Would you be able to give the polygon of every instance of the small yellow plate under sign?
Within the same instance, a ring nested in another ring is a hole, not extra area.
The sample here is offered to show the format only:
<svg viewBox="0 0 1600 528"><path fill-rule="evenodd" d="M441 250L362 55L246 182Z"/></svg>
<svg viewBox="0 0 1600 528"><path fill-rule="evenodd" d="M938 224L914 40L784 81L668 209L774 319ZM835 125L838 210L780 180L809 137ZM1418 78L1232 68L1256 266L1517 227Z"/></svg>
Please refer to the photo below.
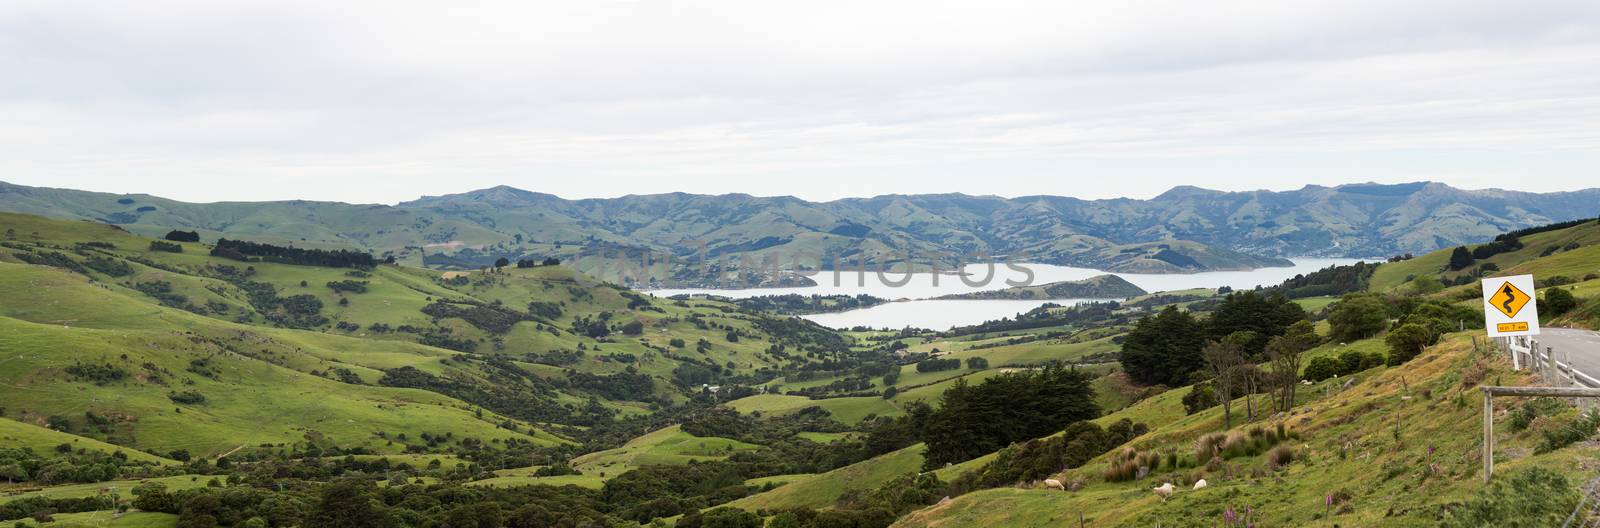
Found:
<svg viewBox="0 0 1600 528"><path fill-rule="evenodd" d="M1496 325L1496 330L1500 332L1521 332L1529 330L1529 324L1526 322L1512 322L1510 323L1500 323Z"/></svg>

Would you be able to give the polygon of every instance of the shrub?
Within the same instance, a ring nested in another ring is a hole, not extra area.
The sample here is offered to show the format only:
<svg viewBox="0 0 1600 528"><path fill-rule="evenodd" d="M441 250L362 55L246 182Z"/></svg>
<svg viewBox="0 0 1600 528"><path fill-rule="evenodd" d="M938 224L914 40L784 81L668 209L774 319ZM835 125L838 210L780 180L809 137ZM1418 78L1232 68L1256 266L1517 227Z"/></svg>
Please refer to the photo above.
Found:
<svg viewBox="0 0 1600 528"><path fill-rule="evenodd" d="M1434 344L1441 337L1435 330L1417 323L1408 323L1402 325L1394 330L1385 338L1385 342L1390 348L1390 353L1388 357L1388 364L1393 365L1402 364L1420 354L1423 349Z"/></svg>
<svg viewBox="0 0 1600 528"><path fill-rule="evenodd" d="M1600 411L1591 410L1580 415L1564 414L1535 420L1536 427L1543 438L1535 449L1536 454L1547 453L1587 439L1595 434L1596 430L1600 427Z"/></svg>
<svg viewBox="0 0 1600 528"><path fill-rule="evenodd" d="M1304 372L1304 378L1315 382L1319 382L1342 374L1344 370L1344 363L1334 358L1325 356L1321 356L1312 359L1307 365Z"/></svg>
<svg viewBox="0 0 1600 528"><path fill-rule="evenodd" d="M1215 392L1210 382L1206 382L1194 385L1192 389L1183 397L1182 402L1185 408L1187 414L1192 415L1203 410L1219 405Z"/></svg>
<svg viewBox="0 0 1600 528"><path fill-rule="evenodd" d="M174 243L155 240L150 243L149 247L150 251L176 253L182 253L183 249L181 245Z"/></svg>
<svg viewBox="0 0 1600 528"><path fill-rule="evenodd" d="M75 380L88 381L101 386L125 379L128 374L124 369L110 364L83 364L79 363L68 367L64 371Z"/></svg>
<svg viewBox="0 0 1600 528"><path fill-rule="evenodd" d="M963 362L959 359L951 358L949 359L927 359L916 364L916 369L919 373L945 371L959 369Z"/></svg>
<svg viewBox="0 0 1600 528"><path fill-rule="evenodd" d="M169 399L176 403L190 405L197 405L206 403L207 399L204 395L196 391L190 390L185 391L169 393Z"/></svg>
<svg viewBox="0 0 1600 528"><path fill-rule="evenodd" d="M200 242L200 235L195 231L188 231L172 230L164 236L165 240L177 242Z"/></svg>
<svg viewBox="0 0 1600 528"><path fill-rule="evenodd" d="M1270 468L1277 469L1285 467L1294 460L1294 451L1289 445L1278 445L1267 452L1267 461Z"/></svg>
<svg viewBox="0 0 1600 528"><path fill-rule="evenodd" d="M1578 302L1570 291L1558 287L1548 288L1538 306L1544 316L1555 317L1565 314L1577 306Z"/></svg>
<svg viewBox="0 0 1600 528"><path fill-rule="evenodd" d="M360 294L367 292L368 281L341 280L327 282L325 285L336 293L349 292Z"/></svg>
<svg viewBox="0 0 1600 528"><path fill-rule="evenodd" d="M1524 402L1511 410L1508 424L1512 432L1519 432L1525 430L1535 418L1557 414L1566 408L1565 404L1555 398L1541 397Z"/></svg>

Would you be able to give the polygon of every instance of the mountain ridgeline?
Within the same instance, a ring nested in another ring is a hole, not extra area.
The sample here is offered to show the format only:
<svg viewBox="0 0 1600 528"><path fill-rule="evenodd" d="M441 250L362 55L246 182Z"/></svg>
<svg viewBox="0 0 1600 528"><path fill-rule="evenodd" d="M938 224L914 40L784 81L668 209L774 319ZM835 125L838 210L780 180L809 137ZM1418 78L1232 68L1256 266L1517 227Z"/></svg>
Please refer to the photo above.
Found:
<svg viewBox="0 0 1600 528"><path fill-rule="evenodd" d="M815 203L791 197L668 194L573 200L504 186L458 194L428 197L391 206L302 201L191 204L157 197L31 187L0 183L0 210L111 223L153 238L172 229L194 230L207 239L240 238L334 248L356 247L407 262L445 269L482 269L499 259L560 258L579 271L619 284L705 286L732 280L738 286L804 283L805 279L779 276L773 270L920 266L949 265L1002 254L1013 260L1088 267L1119 272L1177 273L1282 266L1288 256L1387 256L1482 242L1509 230L1593 216L1600 189L1541 194L1493 190L1462 190L1436 183L1309 186L1293 191L1220 192L1181 186L1151 199L1086 200L1055 196L892 195Z"/></svg>

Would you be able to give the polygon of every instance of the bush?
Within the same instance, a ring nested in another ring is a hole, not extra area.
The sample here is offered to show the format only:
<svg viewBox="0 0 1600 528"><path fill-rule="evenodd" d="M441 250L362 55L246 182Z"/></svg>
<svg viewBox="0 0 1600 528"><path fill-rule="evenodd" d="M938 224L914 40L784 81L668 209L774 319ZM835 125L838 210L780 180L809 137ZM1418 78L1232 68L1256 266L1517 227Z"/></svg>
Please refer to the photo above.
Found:
<svg viewBox="0 0 1600 528"><path fill-rule="evenodd" d="M165 240L176 242L200 242L200 235L195 231L188 231L172 230L164 236Z"/></svg>
<svg viewBox="0 0 1600 528"><path fill-rule="evenodd" d="M1600 426L1600 411L1592 410L1579 415L1568 413L1545 418L1536 418L1533 424L1543 438L1534 450L1536 454L1546 453L1569 446L1592 437Z"/></svg>
<svg viewBox="0 0 1600 528"><path fill-rule="evenodd" d="M927 359L916 364L916 369L919 373L955 370L961 368L962 360L952 358L950 359Z"/></svg>
<svg viewBox="0 0 1600 528"><path fill-rule="evenodd" d="M101 386L125 379L128 375L127 371L114 365L108 364L83 364L79 363L68 367L64 371L75 380L88 381Z"/></svg>
<svg viewBox="0 0 1600 528"><path fill-rule="evenodd" d="M1421 351L1437 342L1440 336L1435 330L1416 323L1407 323L1394 330L1385 338L1385 342L1390 348L1390 353L1388 357L1388 364L1392 366L1402 364L1418 355Z"/></svg>
<svg viewBox="0 0 1600 528"><path fill-rule="evenodd" d="M182 246L174 243L160 241L151 241L149 247L150 251L176 253L182 253Z"/></svg>
<svg viewBox="0 0 1600 528"><path fill-rule="evenodd" d="M762 528L763 520L760 516L740 509L729 507L719 507L703 513L698 511L689 512L675 525L681 528Z"/></svg>
<svg viewBox="0 0 1600 528"><path fill-rule="evenodd" d="M1269 467L1276 469L1284 468L1294 460L1294 452L1292 448L1287 445L1278 445L1267 452L1267 460Z"/></svg>
<svg viewBox="0 0 1600 528"><path fill-rule="evenodd" d="M1347 342L1374 336L1388 326L1388 307L1381 297L1371 294L1348 294L1339 301L1330 306L1329 320L1331 327L1330 336L1334 339Z"/></svg>
<svg viewBox="0 0 1600 528"><path fill-rule="evenodd" d="M1558 287L1548 288L1543 298L1539 301L1538 306L1543 316L1550 317L1556 317L1567 313L1576 307L1578 303L1576 299L1570 291Z"/></svg>
<svg viewBox="0 0 1600 528"><path fill-rule="evenodd" d="M1344 363L1334 358L1323 356L1312 359L1307 365L1304 372L1304 379L1315 382L1319 382L1343 374L1344 370Z"/></svg>
<svg viewBox="0 0 1600 528"><path fill-rule="evenodd" d="M190 405L197 405L206 403L207 399L204 395L196 391L190 390L180 392L169 393L169 399L176 403Z"/></svg>
<svg viewBox="0 0 1600 528"><path fill-rule="evenodd" d="M1558 399L1547 397L1541 397L1529 400L1511 410L1508 424L1512 432L1520 432L1528 428L1535 418L1557 414L1568 407Z"/></svg>
<svg viewBox="0 0 1600 528"><path fill-rule="evenodd" d="M359 294L367 292L368 281L341 280L327 282L326 286L336 293L349 292Z"/></svg>
<svg viewBox="0 0 1600 528"><path fill-rule="evenodd" d="M1196 413L1216 406L1220 404L1215 394L1215 390L1210 382L1206 382L1194 385L1192 389L1182 398L1182 402L1188 415L1192 415Z"/></svg>

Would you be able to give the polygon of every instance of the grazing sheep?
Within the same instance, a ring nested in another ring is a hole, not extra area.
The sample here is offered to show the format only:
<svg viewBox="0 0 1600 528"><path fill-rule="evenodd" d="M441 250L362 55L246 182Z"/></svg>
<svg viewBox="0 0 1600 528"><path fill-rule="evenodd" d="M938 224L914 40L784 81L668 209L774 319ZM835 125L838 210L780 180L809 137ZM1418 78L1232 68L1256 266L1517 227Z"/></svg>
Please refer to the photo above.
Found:
<svg viewBox="0 0 1600 528"><path fill-rule="evenodd" d="M1193 489L1198 490L1204 488L1208 486L1208 482L1204 479L1200 479L1194 484Z"/></svg>
<svg viewBox="0 0 1600 528"><path fill-rule="evenodd" d="M1065 491L1065 486L1061 481L1054 479L1047 479L1043 481L1044 487Z"/></svg>
<svg viewBox="0 0 1600 528"><path fill-rule="evenodd" d="M1168 482L1159 487L1153 488L1153 492L1160 497L1163 502L1170 497L1175 491L1174 485Z"/></svg>

